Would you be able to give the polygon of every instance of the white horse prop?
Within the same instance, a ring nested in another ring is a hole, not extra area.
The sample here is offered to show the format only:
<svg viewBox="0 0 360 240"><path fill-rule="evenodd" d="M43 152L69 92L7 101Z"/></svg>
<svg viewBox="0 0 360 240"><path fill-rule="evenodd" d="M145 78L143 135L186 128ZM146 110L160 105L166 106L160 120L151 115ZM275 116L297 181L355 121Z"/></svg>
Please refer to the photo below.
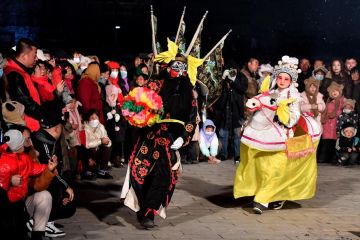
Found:
<svg viewBox="0 0 360 240"><path fill-rule="evenodd" d="M289 109L288 105L292 103L294 99L278 101L275 95L273 96L274 92L269 92L270 78L263 81L263 83L261 87L260 94L247 101L246 106L248 110L254 112L254 114L248 124L244 129L241 142L251 148L254 148L263 151L287 151L289 147L289 138L303 137L306 136L311 145L320 139L322 131L321 125L311 116L308 114L301 114L298 123L292 128L286 128L281 124L274 120L275 114L279 118L284 115L288 114ZM305 143L306 142L301 143L305 138L297 140L297 149L305 154L310 153ZM296 144L296 140L290 144ZM311 152L315 150L313 146ZM301 148L303 143L304 149Z"/></svg>

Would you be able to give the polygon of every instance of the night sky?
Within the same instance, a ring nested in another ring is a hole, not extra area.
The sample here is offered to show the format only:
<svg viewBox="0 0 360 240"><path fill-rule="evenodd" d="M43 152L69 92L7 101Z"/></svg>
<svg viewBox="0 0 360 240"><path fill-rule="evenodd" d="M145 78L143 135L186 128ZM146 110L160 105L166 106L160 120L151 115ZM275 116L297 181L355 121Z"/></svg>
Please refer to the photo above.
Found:
<svg viewBox="0 0 360 240"><path fill-rule="evenodd" d="M219 1L207 0L192 1L178 0L135 1L97 0L65 0L59 1L37 0L28 1L0 0L0 47L1 51L13 45L20 36L29 36L38 42L41 47L49 49L61 55L63 50L67 53L74 49L79 49L85 54L96 54L100 56L118 59L123 58L129 58L140 52L145 53L151 52L150 4L154 4L154 12L158 19L158 36L164 48L167 37L175 36L183 6L187 6L185 21L187 25L186 36L188 44L205 10L210 10L204 25L203 36L203 55L231 28L233 32L226 42L224 49L224 57L242 61L250 56L257 56L263 61L274 60L285 54L301 57L305 56L313 59L319 57L329 61L332 57L360 56L360 32L358 26L360 22L360 1L340 0L306 0L302 1L280 0L275 1L261 0L223 0ZM114 29L117 24L121 29Z"/></svg>

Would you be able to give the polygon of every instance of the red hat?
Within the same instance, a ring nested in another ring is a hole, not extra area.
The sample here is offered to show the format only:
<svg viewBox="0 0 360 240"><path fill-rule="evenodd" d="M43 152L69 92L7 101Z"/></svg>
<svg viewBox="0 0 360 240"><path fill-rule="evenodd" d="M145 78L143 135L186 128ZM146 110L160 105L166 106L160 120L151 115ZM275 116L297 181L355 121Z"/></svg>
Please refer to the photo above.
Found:
<svg viewBox="0 0 360 240"><path fill-rule="evenodd" d="M108 67L111 69L120 69L120 67L119 63L112 61L111 61L107 63Z"/></svg>

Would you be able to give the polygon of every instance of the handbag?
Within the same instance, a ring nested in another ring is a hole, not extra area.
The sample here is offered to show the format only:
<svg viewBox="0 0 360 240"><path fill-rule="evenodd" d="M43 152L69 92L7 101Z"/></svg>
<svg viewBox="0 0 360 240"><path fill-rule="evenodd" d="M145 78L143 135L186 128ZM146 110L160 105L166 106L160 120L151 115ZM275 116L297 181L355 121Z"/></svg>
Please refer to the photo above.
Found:
<svg viewBox="0 0 360 240"><path fill-rule="evenodd" d="M290 138L289 138L285 141L286 149L285 151L289 160L292 160L307 156L312 154L315 150L311 135L309 134L305 134L303 135L297 136Z"/></svg>

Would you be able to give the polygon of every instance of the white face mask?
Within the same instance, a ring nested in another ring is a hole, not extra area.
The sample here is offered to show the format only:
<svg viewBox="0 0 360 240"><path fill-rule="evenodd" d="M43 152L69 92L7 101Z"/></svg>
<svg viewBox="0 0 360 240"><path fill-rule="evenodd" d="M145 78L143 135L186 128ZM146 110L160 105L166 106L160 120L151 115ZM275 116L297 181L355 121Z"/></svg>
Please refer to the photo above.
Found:
<svg viewBox="0 0 360 240"><path fill-rule="evenodd" d="M122 80L123 79L127 78L127 71L120 71L121 75Z"/></svg>
<svg viewBox="0 0 360 240"><path fill-rule="evenodd" d="M73 59L75 63L78 63L76 64L80 63L80 58L78 57L74 57L74 59Z"/></svg>
<svg viewBox="0 0 360 240"><path fill-rule="evenodd" d="M112 71L110 75L111 78L116 79L118 76L118 71Z"/></svg>
<svg viewBox="0 0 360 240"><path fill-rule="evenodd" d="M99 125L99 120L95 119L97 120L92 120L88 122L90 123L88 123L90 127L95 128Z"/></svg>
<svg viewBox="0 0 360 240"><path fill-rule="evenodd" d="M212 135L214 133L212 132L205 132L206 135Z"/></svg>
<svg viewBox="0 0 360 240"><path fill-rule="evenodd" d="M351 113L353 111L350 109L344 109L343 112L347 114Z"/></svg>

